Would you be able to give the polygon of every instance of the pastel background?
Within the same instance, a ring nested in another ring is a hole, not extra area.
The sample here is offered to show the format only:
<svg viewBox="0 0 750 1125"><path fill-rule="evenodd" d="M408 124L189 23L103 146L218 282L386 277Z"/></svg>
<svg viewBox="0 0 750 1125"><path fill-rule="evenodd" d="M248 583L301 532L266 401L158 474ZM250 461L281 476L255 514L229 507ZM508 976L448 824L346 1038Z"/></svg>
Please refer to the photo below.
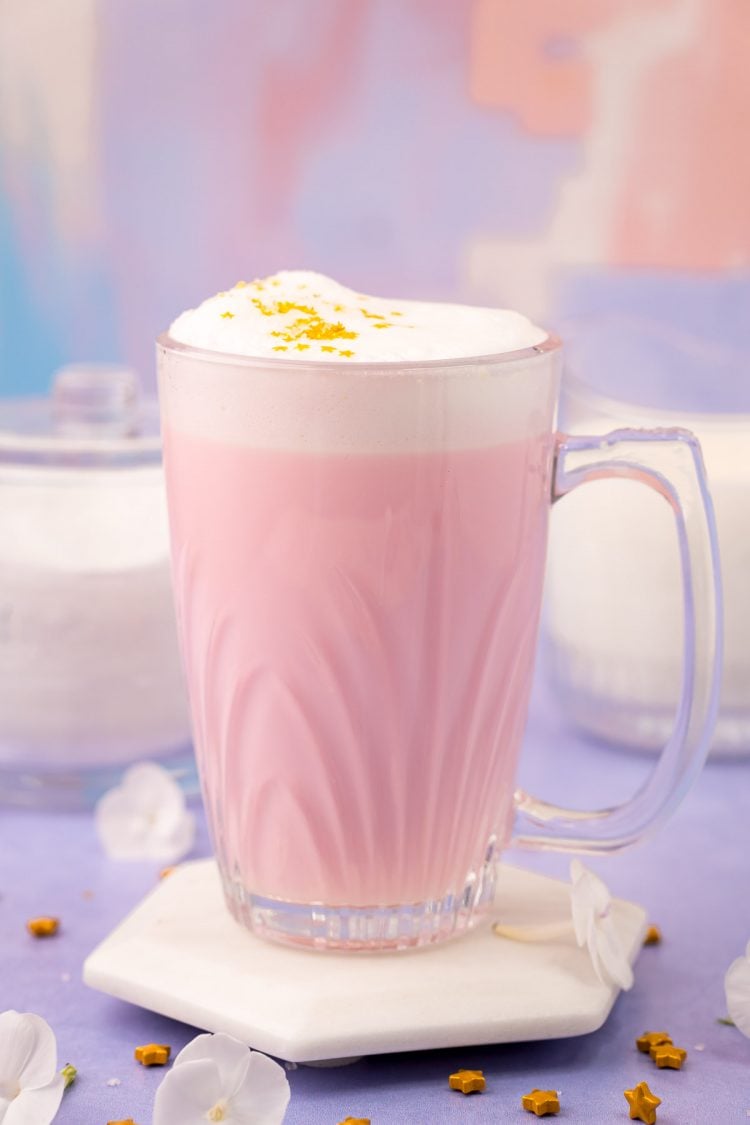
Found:
<svg viewBox="0 0 750 1125"><path fill-rule="evenodd" d="M320 269L364 291L513 304L556 327L571 318L617 312L654 315L706 338L740 338L750 310L750 67L750 4L745 0L395 0L157 0L0 0L0 394L39 392L62 362L84 359L126 359L153 386L152 338L181 310L238 279L292 266Z"/></svg>

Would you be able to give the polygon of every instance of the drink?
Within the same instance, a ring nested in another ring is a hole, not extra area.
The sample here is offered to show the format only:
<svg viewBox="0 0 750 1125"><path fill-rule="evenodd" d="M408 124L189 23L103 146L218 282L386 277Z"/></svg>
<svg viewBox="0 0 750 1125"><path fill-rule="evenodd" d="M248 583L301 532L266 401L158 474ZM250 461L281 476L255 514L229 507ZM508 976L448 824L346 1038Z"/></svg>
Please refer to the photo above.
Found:
<svg viewBox="0 0 750 1125"><path fill-rule="evenodd" d="M210 752L203 758L204 786L224 852L245 887L289 901L349 905L440 900L448 890L460 894L496 836L501 846L509 835L514 777L534 656L547 519L548 443L539 438L477 449L352 455L247 448L167 431L165 438L170 488L190 501L177 507L172 521L181 615L190 625L185 647L189 680L203 685L197 739ZM221 813L241 790L243 815L234 819ZM228 678L236 684L229 697L220 688Z"/></svg>
<svg viewBox="0 0 750 1125"><path fill-rule="evenodd" d="M263 282L238 286L180 317L159 343L159 372L176 599L203 791L228 905L239 919L260 934L316 947L395 948L443 939L472 925L493 897L495 862L519 813L514 778L532 676L551 494L564 490L565 445L557 443L558 480L552 481L559 346L517 313L365 298L316 275L281 274ZM711 674L704 668L683 738L671 744L672 764L658 774L658 797L605 814L570 814L524 797L530 820L550 826L542 844L607 850L609 825L621 846L622 823L654 820L667 786L684 786L686 769L697 762L710 707ZM691 554L696 581L710 573L700 507L691 493ZM705 584L696 623L702 654L714 619ZM657 478L643 459L621 471Z"/></svg>

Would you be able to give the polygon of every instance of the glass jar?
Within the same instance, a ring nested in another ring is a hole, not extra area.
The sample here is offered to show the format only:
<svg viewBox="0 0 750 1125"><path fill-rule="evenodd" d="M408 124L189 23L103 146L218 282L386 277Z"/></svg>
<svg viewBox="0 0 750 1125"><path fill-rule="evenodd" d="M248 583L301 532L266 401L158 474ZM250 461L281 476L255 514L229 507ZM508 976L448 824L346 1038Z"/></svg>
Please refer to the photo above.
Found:
<svg viewBox="0 0 750 1125"><path fill-rule="evenodd" d="M195 781L188 716L178 648L169 570L168 531L156 400L142 400L132 371L94 364L63 368L55 377L50 398L0 399L0 797L4 803L74 808L94 801L132 761L148 758L169 766L189 788Z"/></svg>

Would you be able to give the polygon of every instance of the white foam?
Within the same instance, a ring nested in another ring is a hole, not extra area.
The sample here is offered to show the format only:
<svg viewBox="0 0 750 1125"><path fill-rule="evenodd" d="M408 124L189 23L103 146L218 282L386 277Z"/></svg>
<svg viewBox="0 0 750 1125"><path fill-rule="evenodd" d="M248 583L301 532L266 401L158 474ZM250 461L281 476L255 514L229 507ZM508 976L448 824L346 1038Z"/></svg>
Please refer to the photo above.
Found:
<svg viewBox="0 0 750 1125"><path fill-rule="evenodd" d="M372 297L355 292L322 275L304 271L285 271L252 283L239 282L231 289L205 300L199 307L182 313L172 324L168 333L174 340L200 349L250 357L332 361L341 363L440 360L505 353L531 347L547 339L547 334L524 316L512 310Z"/></svg>

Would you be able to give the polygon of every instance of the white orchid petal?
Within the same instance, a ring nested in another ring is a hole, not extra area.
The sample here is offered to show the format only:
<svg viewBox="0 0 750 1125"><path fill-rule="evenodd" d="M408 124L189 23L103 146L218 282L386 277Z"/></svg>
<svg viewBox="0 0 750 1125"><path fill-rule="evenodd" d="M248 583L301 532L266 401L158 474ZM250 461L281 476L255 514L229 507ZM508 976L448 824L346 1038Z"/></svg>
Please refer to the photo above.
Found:
<svg viewBox="0 0 750 1125"><path fill-rule="evenodd" d="M226 1113L226 1125L281 1125L290 1096L289 1084L284 1069L265 1055L253 1051L228 1034L200 1034L176 1056L172 1069L159 1087L154 1109L153 1125L202 1125L211 1109L221 1103ZM198 1075L211 1074L210 1089L207 1083L199 1084Z"/></svg>
<svg viewBox="0 0 750 1125"><path fill-rule="evenodd" d="M41 1017L31 1013L21 1013L11 1010L0 1014L0 1087L15 1083L22 1088L46 1086L55 1077L57 1056L54 1032Z"/></svg>
<svg viewBox="0 0 750 1125"><path fill-rule="evenodd" d="M32 1089L25 1089L14 1099L10 1103L3 1120L3 1125L50 1125L56 1116L61 1103L65 1087L65 1079L58 1073L51 1082L43 1087Z"/></svg>
<svg viewBox="0 0 750 1125"><path fill-rule="evenodd" d="M589 953L595 975L600 982L604 983L604 978L599 958L599 952L597 940L597 932L595 920L592 914L587 923L586 938L585 943Z"/></svg>
<svg viewBox="0 0 750 1125"><path fill-rule="evenodd" d="M749 943L746 956L738 958L731 964L725 975L725 990L728 1014L736 1026L746 1036L750 1037L750 945Z"/></svg>
<svg viewBox="0 0 750 1125"><path fill-rule="evenodd" d="M249 1064L243 1085L231 1099L232 1121L239 1125L281 1125L290 1099L290 1087L285 1071L279 1064L262 1053L253 1051L249 1056Z"/></svg>
<svg viewBox="0 0 750 1125"><path fill-rule="evenodd" d="M619 935L610 916L600 921L596 933L596 942L599 965L603 970L607 979L606 984L610 981L624 990L628 990L632 987L634 980L632 969L623 952Z"/></svg>
<svg viewBox="0 0 750 1125"><path fill-rule="evenodd" d="M33 1029L34 1039L33 1053L19 1076L20 1084L23 1089L35 1089L48 1086L57 1077L57 1048L55 1034L47 1022L41 1017L32 1013L25 1013L21 1018Z"/></svg>
<svg viewBox="0 0 750 1125"><path fill-rule="evenodd" d="M95 813L97 829L108 856L118 859L150 859L170 863L182 858L192 846L195 838L195 817L186 807L184 795L175 781L162 767L154 763L144 762L131 767L125 774L120 785L109 791L98 802Z"/></svg>
<svg viewBox="0 0 750 1125"><path fill-rule="evenodd" d="M122 787L129 798L142 805L159 804L173 795L174 789L174 783L170 775L160 766L153 762L138 762L126 771L122 781Z"/></svg>
<svg viewBox="0 0 750 1125"><path fill-rule="evenodd" d="M172 1068L166 1075L157 1090L154 1103L152 1125L206 1125L208 1111L225 1095L221 1085L218 1068L214 1062L208 1059L196 1059L185 1063L179 1068Z"/></svg>
<svg viewBox="0 0 750 1125"><path fill-rule="evenodd" d="M250 1060L250 1049L234 1037L223 1033L199 1035L187 1045L177 1056L174 1062L174 1067L196 1060L209 1060L216 1066L223 1097L228 1097L234 1094L240 1087L244 1081Z"/></svg>
<svg viewBox="0 0 750 1125"><path fill-rule="evenodd" d="M19 1084L22 1071L28 1066L33 1054L36 1042L36 1030L33 1024L23 1015L14 1010L7 1010L0 1015L0 1086L5 1094L7 1087L15 1083Z"/></svg>

